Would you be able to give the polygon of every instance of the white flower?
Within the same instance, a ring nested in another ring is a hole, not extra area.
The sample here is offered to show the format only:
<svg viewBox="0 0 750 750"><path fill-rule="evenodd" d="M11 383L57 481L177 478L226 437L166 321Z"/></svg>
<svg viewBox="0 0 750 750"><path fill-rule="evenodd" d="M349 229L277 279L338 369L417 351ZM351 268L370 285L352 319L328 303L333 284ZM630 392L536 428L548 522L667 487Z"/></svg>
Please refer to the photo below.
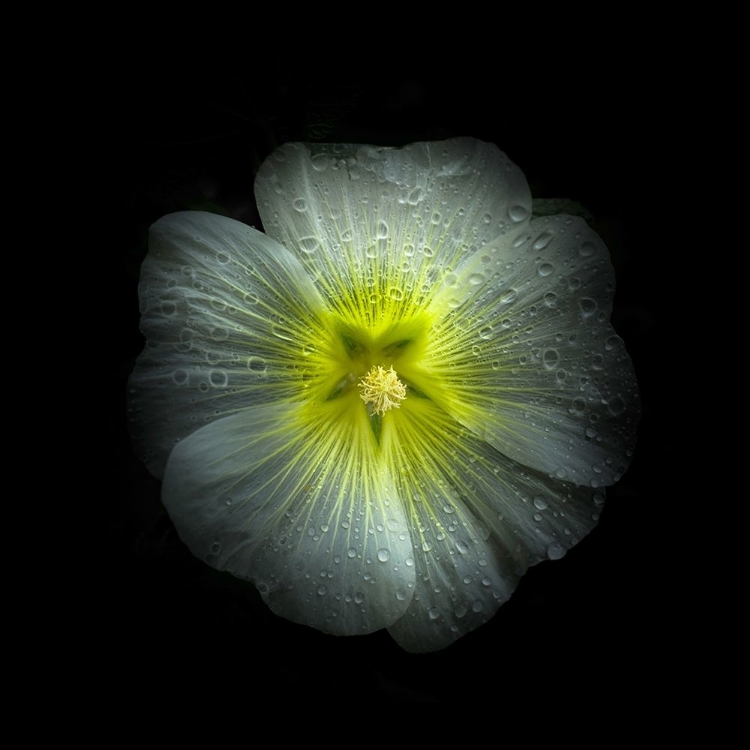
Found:
<svg viewBox="0 0 750 750"><path fill-rule="evenodd" d="M271 608L285 617L337 635L367 633L385 627L408 651L435 651L488 620L511 594L524 571L539 560L560 558L596 524L606 485L616 482L629 463L638 416L638 394L630 358L608 322L615 282L606 247L582 219L562 216L531 220L531 198L523 173L493 146L469 138L390 149L353 145L311 146L290 143L274 152L260 169L255 188L266 235L227 218L194 211L167 216L154 225L141 279L142 328L149 341L131 378L134 436L152 473L164 477L163 500L181 536L193 553L213 566L254 582Z"/></svg>

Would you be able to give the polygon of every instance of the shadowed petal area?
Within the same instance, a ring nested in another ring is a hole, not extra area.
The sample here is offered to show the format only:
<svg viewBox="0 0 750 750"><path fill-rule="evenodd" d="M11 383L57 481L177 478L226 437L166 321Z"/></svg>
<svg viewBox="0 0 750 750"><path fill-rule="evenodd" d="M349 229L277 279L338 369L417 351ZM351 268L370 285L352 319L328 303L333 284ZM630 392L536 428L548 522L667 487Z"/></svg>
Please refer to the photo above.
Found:
<svg viewBox="0 0 750 750"><path fill-rule="evenodd" d="M315 283L339 314L377 325L411 315L434 295L443 275L498 235L528 223L532 201L524 175L496 146L466 137L437 143L417 143L399 149L357 145L287 144L274 151L262 166L254 186L265 231L296 254L315 279Z"/></svg>
<svg viewBox="0 0 750 750"><path fill-rule="evenodd" d="M333 634L352 635L366 633L391 625L408 607L414 587L414 568L406 563L412 548L404 513L382 463L376 457L365 410L341 412L333 422L300 417L297 406L261 405L210 424L179 443L171 455L164 476L163 501L181 537L196 557L239 577L253 581L273 611L286 618Z"/></svg>
<svg viewBox="0 0 750 750"><path fill-rule="evenodd" d="M184 212L166 216L151 227L148 255L142 267L139 289L142 329L148 344L139 358L129 384L131 429L136 447L152 473L160 477L170 452L179 440L209 422L255 403L298 399L316 363L301 355L306 342L327 340L321 319L322 301L298 261L273 240L245 225L222 216L200 212Z"/></svg>
<svg viewBox="0 0 750 750"><path fill-rule="evenodd" d="M430 309L439 321L415 379L436 384L430 395L451 415L506 455L523 464L564 480L593 487L610 485L619 479L630 463L640 411L639 397L632 363L622 341L609 324L615 277L605 245L581 218L558 216L535 220L521 232L491 244L460 271L448 279Z"/></svg>
<svg viewBox="0 0 750 750"><path fill-rule="evenodd" d="M391 444L391 470L398 478L398 490L405 503L413 542L417 591L405 616L388 629L401 646L410 651L422 652L440 649L489 620L502 603L507 601L527 567L545 559L559 559L595 526L604 496L603 492L559 482L521 466L502 455L427 400L414 399L400 410L387 437Z"/></svg>

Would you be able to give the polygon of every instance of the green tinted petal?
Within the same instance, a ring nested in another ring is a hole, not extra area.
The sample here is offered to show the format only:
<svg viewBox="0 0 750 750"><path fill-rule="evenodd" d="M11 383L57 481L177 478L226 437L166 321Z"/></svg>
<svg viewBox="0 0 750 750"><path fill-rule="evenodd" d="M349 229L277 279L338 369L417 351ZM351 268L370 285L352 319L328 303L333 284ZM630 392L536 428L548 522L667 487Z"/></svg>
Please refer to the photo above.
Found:
<svg viewBox="0 0 750 750"><path fill-rule="evenodd" d="M608 253L600 238L579 218L559 216L533 220L527 229L491 245L460 272L433 302L430 311L439 319L417 378L437 384L432 397L450 414L500 451L523 464L570 482L596 487L615 483L630 463L640 411L639 396L632 363L621 340L609 324L615 280Z"/></svg>
<svg viewBox="0 0 750 750"><path fill-rule="evenodd" d="M367 324L398 320L415 313L434 293L443 276L492 239L511 228L526 225L532 204L526 180L518 168L494 146L474 139L465 138L433 143L417 143L401 148L348 145L287 144L276 150L261 167L254 187L265 231L295 253L308 269L332 308L343 316Z"/></svg>
<svg viewBox="0 0 750 750"><path fill-rule="evenodd" d="M140 283L141 328L148 341L130 379L132 432L138 450L155 476L160 476L170 451L178 441L205 424L255 403L298 399L311 370L320 369L302 354L305 345L325 338L320 297L297 260L273 240L243 224L221 216L198 212L185 212L166 216L151 227L148 255L143 264Z"/></svg>
<svg viewBox="0 0 750 750"><path fill-rule="evenodd" d="M417 587L408 613L388 630L406 650L420 652L441 649L487 621L510 596L527 567L544 559L558 559L595 526L604 493L555 481L542 474L527 469L508 459L425 399L401 408L389 436L391 470L398 479L398 491L405 505L413 540Z"/></svg>
<svg viewBox="0 0 750 750"><path fill-rule="evenodd" d="M164 476L163 501L181 537L196 557L242 578L253 581L273 611L286 618L334 634L352 635L370 632L391 625L407 609L414 587L414 568L406 563L411 556L411 542L403 509L381 461L376 457L366 417L344 410L332 421L311 419L295 405L261 405L210 424L179 443L171 455Z"/></svg>

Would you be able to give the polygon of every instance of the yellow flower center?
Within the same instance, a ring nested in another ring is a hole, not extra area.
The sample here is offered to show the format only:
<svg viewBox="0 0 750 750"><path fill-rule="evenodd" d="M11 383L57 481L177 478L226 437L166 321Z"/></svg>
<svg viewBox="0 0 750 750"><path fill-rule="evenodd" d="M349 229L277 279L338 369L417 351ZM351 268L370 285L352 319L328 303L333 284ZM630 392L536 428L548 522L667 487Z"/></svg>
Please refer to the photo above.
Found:
<svg viewBox="0 0 750 750"><path fill-rule="evenodd" d="M372 405L372 409L375 414L381 415L393 408L400 408L400 402L406 398L406 386L401 382L392 365L388 371L381 366L373 366L367 374L359 383L361 390L360 398L368 405Z"/></svg>

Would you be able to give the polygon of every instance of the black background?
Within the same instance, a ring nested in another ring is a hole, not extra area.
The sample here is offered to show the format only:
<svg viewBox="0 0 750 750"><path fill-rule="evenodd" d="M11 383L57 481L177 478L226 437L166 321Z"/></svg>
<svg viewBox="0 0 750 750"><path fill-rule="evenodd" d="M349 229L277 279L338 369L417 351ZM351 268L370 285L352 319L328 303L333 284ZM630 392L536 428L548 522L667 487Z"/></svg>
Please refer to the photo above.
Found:
<svg viewBox="0 0 750 750"><path fill-rule="evenodd" d="M364 698L380 695L422 701L450 698L458 687L464 697L563 694L570 679L587 685L584 702L621 694L632 681L652 696L673 676L668 622L677 570L668 553L670 534L665 522L675 493L667 469L678 461L673 425L679 424L680 399L671 385L666 348L672 253L660 229L667 209L663 193L670 180L662 88L600 48L595 58L551 60L543 75L507 72L500 65L481 76L465 64L460 73L451 61L431 62L428 71L395 64L386 70L345 60L332 65L258 64L237 56L210 65L185 62L119 73L108 81L98 124L108 134L105 161L107 249L103 251L110 319L108 382L105 409L107 444L107 501L97 511L105 541L96 629L107 673L114 681L133 678L206 687L227 684L322 697L348 693ZM534 198L569 198L584 204L610 251L618 280L612 320L632 356L641 389L643 414L635 459L622 481L610 490L599 526L561 561L541 564L528 572L513 597L490 622L440 653L408 655L383 631L366 637L334 638L278 618L267 609L253 587L201 564L182 546L159 501L159 486L132 454L127 433L125 383L143 343L138 327L137 283L149 225L168 212L184 209L217 210L261 229L252 194L256 168L276 145L292 140L396 145L463 135L494 142L526 173Z"/></svg>

